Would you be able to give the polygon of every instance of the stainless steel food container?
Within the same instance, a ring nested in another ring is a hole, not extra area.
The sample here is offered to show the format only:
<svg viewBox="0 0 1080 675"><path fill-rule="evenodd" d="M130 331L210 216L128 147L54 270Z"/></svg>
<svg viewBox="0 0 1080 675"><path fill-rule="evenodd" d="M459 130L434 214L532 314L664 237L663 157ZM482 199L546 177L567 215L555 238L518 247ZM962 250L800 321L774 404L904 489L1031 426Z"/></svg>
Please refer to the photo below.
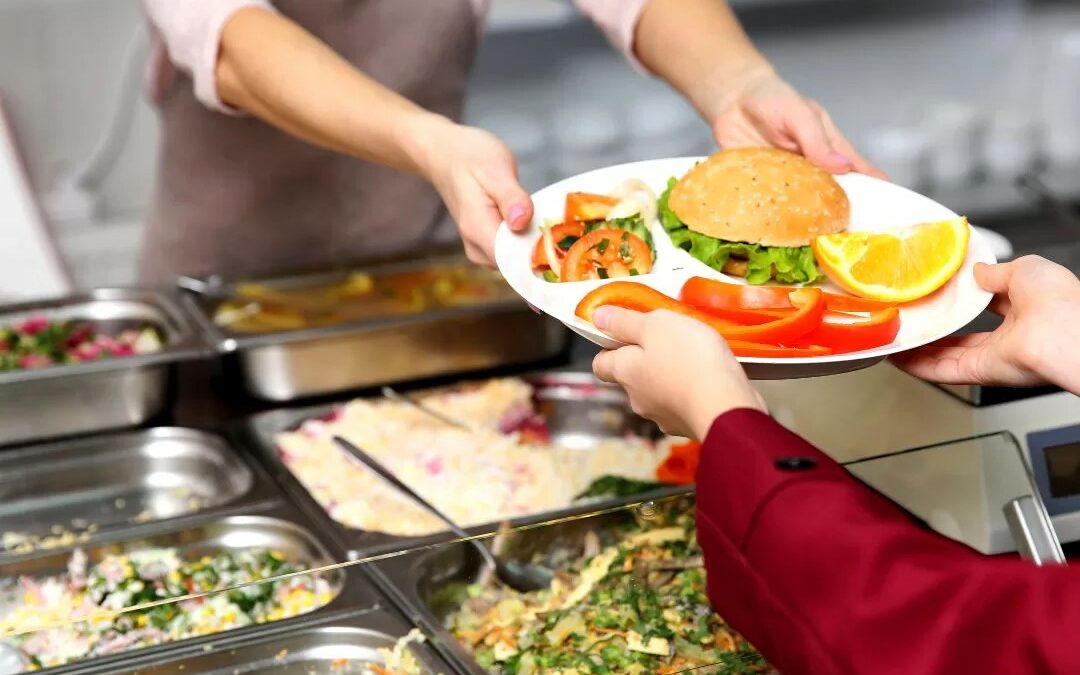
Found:
<svg viewBox="0 0 1080 675"><path fill-rule="evenodd" d="M632 413L624 393L619 389L598 381L589 373L566 371L550 371L524 376L535 387L537 408L547 419L553 442L586 451L600 439L622 436L628 433L655 438L660 436L660 431L654 424ZM278 433L297 428L305 420L327 417L338 405L331 404L273 411L254 416L247 423L246 438L293 500L324 525L329 535L345 547L354 558L446 541L453 537L449 532L417 537L405 537L348 528L334 521L295 477L280 458L276 440ZM513 520L514 525L541 522L557 515L568 515L624 503L622 499L598 499L553 512L545 512ZM634 497L641 500L654 499L685 492L685 488L672 487L659 489ZM491 532L498 528L499 522L469 528L472 533Z"/></svg>
<svg viewBox="0 0 1080 675"><path fill-rule="evenodd" d="M164 520L276 500L281 492L264 471L218 436L193 429L164 427L136 431L107 433L89 437L15 448L0 454L0 556L29 553L34 549L65 548L123 528L131 529L159 524Z"/></svg>
<svg viewBox="0 0 1080 675"><path fill-rule="evenodd" d="M156 353L31 370L0 373L0 445L139 425L162 412L168 403L170 366L179 361L212 353L175 302L164 293L123 289L101 289L83 295L43 302L29 302L0 308L0 325L10 325L32 316L44 316L51 320L73 319L87 322L107 332L149 324L157 329L164 342L163 349Z"/></svg>
<svg viewBox="0 0 1080 675"><path fill-rule="evenodd" d="M569 332L559 323L532 311L518 299L371 321L347 323L335 326L261 334L237 333L217 326L212 318L222 298L231 297L233 284L215 280L199 282L208 292L185 291L185 299L209 341L234 364L246 389L257 398L270 401L286 401L384 384L513 365L536 363L559 356L569 343ZM286 289L333 283L346 277L346 272L335 272L268 279L258 282L274 289ZM357 268L351 272L418 271L435 264L445 264L461 260L461 256L443 256L415 261Z"/></svg>
<svg viewBox="0 0 1080 675"><path fill-rule="evenodd" d="M140 549L162 547L177 549L181 558L196 558L225 550L264 548L280 552L290 561L307 569L333 563L341 552L332 545L319 539L307 519L293 508L278 504L250 510L248 515L205 518L198 522L159 527L156 532L132 537L119 534L110 540L83 547L92 565L109 554L124 554ZM134 659L151 659L169 654L178 647L188 646L204 650L223 639L247 640L265 633L269 627L300 627L313 620L379 607L386 602L371 580L356 568L323 572L336 595L330 603L306 615L151 647L136 649L114 655L94 657L42 672L68 673L100 668L100 672L130 672L129 663ZM34 555L11 560L0 566L0 578L8 584L22 576L38 577L65 573L70 551ZM0 614L6 608L0 603Z"/></svg>
<svg viewBox="0 0 1080 675"><path fill-rule="evenodd" d="M232 637L216 640L212 646L195 648L186 647L161 658L133 660L125 671L137 675L230 675L234 673L272 673L276 675L303 675L359 672L362 665L384 663L378 649L392 649L398 640L408 634L411 628L391 606L322 621L301 627L281 630L268 626L262 634L238 640ZM455 675L458 671L440 656L430 644L411 642L409 648L421 667L424 675ZM96 669L89 673L104 675L116 671Z"/></svg>
<svg viewBox="0 0 1080 675"><path fill-rule="evenodd" d="M432 636L433 643L469 675L486 675L487 671L478 664L466 648L455 639L445 627L447 618L460 607L447 601L454 586L463 587L478 581L484 564L476 550L467 544L458 543L430 550L413 552L389 561L375 562L369 571L399 605L408 619ZM585 551L585 542L589 532L598 534L602 544L612 543L611 529L638 520L646 511L628 507L622 510L582 519L555 523L513 533L508 536L502 559L526 562L538 555L563 553L578 557ZM682 497L670 497L660 503L668 508L692 508L693 500L689 495Z"/></svg>

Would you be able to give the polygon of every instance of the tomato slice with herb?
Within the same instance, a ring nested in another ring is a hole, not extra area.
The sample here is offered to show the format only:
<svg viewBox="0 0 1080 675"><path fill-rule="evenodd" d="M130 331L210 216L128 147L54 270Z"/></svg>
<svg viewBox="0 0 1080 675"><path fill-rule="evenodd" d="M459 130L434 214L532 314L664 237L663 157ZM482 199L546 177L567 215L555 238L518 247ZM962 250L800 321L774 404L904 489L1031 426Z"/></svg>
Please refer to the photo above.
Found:
<svg viewBox="0 0 1080 675"><path fill-rule="evenodd" d="M571 192L566 196L564 222L589 222L605 220L608 214L619 200L611 196L581 192Z"/></svg>
<svg viewBox="0 0 1080 675"><path fill-rule="evenodd" d="M825 320L812 332L797 342L795 346L816 345L827 346L834 353L847 353L871 349L889 344L895 340L901 326L899 310L894 307L870 313L868 320L844 322Z"/></svg>
<svg viewBox="0 0 1080 675"><path fill-rule="evenodd" d="M556 256L559 258L557 262L561 264L571 246L584 234L584 224L576 222L556 224L551 229L551 234ZM554 268L546 253L543 236L541 236L534 248L532 259L532 269Z"/></svg>
<svg viewBox="0 0 1080 675"><path fill-rule="evenodd" d="M563 281L576 281L634 276L652 271L652 254L646 242L630 232L614 228L602 228L586 234L577 240L570 248L563 262L562 277Z"/></svg>

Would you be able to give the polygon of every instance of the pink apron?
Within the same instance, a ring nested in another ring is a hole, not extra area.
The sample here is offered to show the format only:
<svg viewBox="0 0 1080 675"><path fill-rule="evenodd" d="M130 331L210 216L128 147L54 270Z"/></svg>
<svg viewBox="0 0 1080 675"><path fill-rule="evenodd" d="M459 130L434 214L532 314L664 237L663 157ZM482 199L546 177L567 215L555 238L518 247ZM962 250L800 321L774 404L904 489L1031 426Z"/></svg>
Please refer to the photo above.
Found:
<svg viewBox="0 0 1080 675"><path fill-rule="evenodd" d="M254 118L228 116L207 109L195 99L190 79L178 76L161 103L163 138L157 189L147 225L140 262L140 276L143 283L170 284L180 274L237 278L294 270L342 266L363 258L395 254L455 240L456 234L436 191L422 179L315 147L292 138ZM478 19L470 0L276 0L275 7L314 34L365 73L427 109L459 120L465 86L477 47Z"/></svg>

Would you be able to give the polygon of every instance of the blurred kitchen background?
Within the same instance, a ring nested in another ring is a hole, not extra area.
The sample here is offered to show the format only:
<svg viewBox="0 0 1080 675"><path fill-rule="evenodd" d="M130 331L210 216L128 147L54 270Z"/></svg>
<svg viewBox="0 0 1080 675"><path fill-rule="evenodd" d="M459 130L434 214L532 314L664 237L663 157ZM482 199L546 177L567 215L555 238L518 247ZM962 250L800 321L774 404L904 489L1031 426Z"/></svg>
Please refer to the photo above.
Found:
<svg viewBox="0 0 1080 675"><path fill-rule="evenodd" d="M852 140L899 183L924 191L981 225L1025 217L1036 198L1018 187L1016 177L1038 168L1043 199L1053 194L1064 203L1080 195L1080 2L998 0L732 0L752 36L789 82L825 105ZM143 89L147 40L138 0L0 0L0 297L46 296L76 287L124 284L133 281L136 252L154 175L157 144L156 118ZM473 80L467 120L500 134L519 155L523 183L530 189L592 167L636 159L706 153L714 147L708 128L666 86L635 73L568 4L560 0L497 0Z"/></svg>

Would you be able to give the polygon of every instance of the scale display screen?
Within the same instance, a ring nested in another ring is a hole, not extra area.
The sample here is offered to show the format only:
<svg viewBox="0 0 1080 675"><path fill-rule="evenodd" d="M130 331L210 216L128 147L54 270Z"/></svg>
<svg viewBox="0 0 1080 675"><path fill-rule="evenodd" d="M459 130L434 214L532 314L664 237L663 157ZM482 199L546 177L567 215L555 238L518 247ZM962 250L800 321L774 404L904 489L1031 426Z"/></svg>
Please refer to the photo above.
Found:
<svg viewBox="0 0 1080 675"><path fill-rule="evenodd" d="M1050 491L1051 495L1056 498L1080 495L1080 442L1074 442L1048 447L1043 450L1046 462Z"/></svg>
<svg viewBox="0 0 1080 675"><path fill-rule="evenodd" d="M1027 435L1028 452L1034 480L1040 496L1051 516L1076 513L1080 515L1080 424L1069 427L1036 431Z"/></svg>

